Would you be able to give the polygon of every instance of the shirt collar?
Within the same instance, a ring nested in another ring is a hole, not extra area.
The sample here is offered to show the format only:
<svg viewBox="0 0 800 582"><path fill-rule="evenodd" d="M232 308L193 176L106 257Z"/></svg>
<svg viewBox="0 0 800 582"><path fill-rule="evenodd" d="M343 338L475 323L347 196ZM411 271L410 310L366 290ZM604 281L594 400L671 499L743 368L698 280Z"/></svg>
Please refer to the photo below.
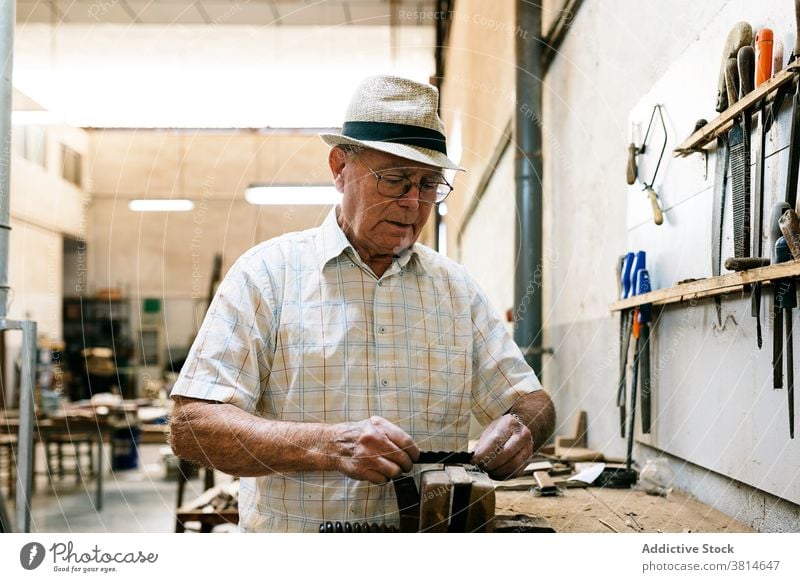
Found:
<svg viewBox="0 0 800 582"><path fill-rule="evenodd" d="M335 206L328 214L320 227L321 239L320 251L321 255L320 269L324 267L327 263L348 251L353 259L363 263L361 258L339 225L337 219L337 213L341 207ZM418 243L415 243L411 248L403 251L394 259L400 268L405 268L413 256L417 257L414 263L421 266L417 249Z"/></svg>

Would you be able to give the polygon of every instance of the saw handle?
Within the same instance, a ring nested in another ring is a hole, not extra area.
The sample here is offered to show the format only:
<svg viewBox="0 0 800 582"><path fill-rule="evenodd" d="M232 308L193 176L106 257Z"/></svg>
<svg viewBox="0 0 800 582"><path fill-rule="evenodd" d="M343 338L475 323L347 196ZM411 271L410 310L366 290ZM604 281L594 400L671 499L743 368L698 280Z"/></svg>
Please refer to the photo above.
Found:
<svg viewBox="0 0 800 582"><path fill-rule="evenodd" d="M636 158L639 152L637 146L632 142L628 147L628 154L627 175L626 177L628 185L632 185L635 183L637 176L637 169Z"/></svg>
<svg viewBox="0 0 800 582"><path fill-rule="evenodd" d="M653 214L653 218L656 225L661 225L663 222L663 213L658 201L657 193L651 187L647 187L646 189L652 208Z"/></svg>
<svg viewBox="0 0 800 582"><path fill-rule="evenodd" d="M759 86L771 78L772 74L773 58L773 44L774 34L772 30L768 28L764 28L759 30L756 36L756 45L757 49L756 62L756 86Z"/></svg>
<svg viewBox="0 0 800 582"><path fill-rule="evenodd" d="M737 62L739 78L739 99L743 98L754 89L755 57L755 53L753 47L748 45L741 48L737 54Z"/></svg>

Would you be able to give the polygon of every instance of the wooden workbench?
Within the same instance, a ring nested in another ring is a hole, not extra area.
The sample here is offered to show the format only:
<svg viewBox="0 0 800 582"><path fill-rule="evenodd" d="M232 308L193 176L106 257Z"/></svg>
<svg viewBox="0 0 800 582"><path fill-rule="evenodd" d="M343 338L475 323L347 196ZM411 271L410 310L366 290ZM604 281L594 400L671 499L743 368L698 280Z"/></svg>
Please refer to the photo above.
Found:
<svg viewBox="0 0 800 582"><path fill-rule="evenodd" d="M751 528L681 492L672 491L666 498L648 495L644 491L590 487L564 489L559 497L537 497L528 491L496 491L496 514L520 514L543 518L559 533L615 533L611 527L621 533L677 533L692 532L717 533L728 532L747 533L754 532Z"/></svg>

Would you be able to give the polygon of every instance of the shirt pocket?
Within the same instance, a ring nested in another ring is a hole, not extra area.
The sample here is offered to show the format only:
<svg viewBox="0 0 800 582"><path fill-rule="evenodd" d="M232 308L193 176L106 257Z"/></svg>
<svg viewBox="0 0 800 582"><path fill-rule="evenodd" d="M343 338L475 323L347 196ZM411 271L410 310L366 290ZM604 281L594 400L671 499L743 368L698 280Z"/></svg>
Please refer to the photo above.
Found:
<svg viewBox="0 0 800 582"><path fill-rule="evenodd" d="M472 359L471 354L466 347L437 344L411 345L410 378L411 402L412 408L409 419L410 433L421 450L452 450L466 445L469 425L469 414L471 406L471 379Z"/></svg>

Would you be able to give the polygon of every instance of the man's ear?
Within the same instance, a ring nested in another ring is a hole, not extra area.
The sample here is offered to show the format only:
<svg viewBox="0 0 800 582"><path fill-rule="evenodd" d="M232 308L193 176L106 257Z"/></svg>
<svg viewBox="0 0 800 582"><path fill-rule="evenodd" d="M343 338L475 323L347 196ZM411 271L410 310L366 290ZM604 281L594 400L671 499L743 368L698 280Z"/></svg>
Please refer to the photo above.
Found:
<svg viewBox="0 0 800 582"><path fill-rule="evenodd" d="M330 150L328 160L334 182L334 186L339 193L344 193L344 178L342 173L346 164L346 154L340 147L334 147Z"/></svg>

